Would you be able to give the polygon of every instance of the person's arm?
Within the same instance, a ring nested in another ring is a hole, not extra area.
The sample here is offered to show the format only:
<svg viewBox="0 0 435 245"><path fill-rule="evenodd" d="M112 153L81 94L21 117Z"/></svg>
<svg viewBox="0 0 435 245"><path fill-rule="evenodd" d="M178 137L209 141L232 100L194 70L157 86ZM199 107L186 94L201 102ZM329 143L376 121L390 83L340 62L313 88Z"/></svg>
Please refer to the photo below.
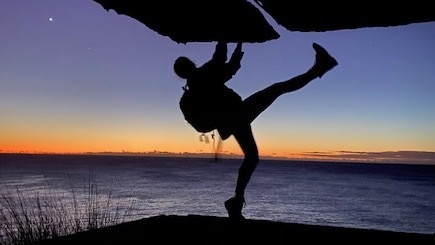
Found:
<svg viewBox="0 0 435 245"><path fill-rule="evenodd" d="M242 50L242 44L243 43L239 42L234 50L230 59L228 63L228 67L232 76L233 75L240 69L241 65L241 61L243 57L244 53Z"/></svg>
<svg viewBox="0 0 435 245"><path fill-rule="evenodd" d="M225 63L227 59L227 44L228 43L219 41L216 45L214 53L212 57L212 60L218 62Z"/></svg>

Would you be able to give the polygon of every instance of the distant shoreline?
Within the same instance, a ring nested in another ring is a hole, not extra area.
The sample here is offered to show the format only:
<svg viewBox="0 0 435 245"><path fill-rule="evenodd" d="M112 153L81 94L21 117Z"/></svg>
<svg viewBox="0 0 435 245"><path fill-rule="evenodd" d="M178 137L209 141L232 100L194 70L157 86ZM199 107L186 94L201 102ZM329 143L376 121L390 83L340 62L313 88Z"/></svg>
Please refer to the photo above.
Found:
<svg viewBox="0 0 435 245"><path fill-rule="evenodd" d="M10 152L0 152L0 156L4 155L29 156L51 155L52 156L109 156L132 157L151 157L174 158L183 158L206 159L213 159L215 158L214 154L208 153L190 153L186 152L182 153L162 152L94 152L72 153L55 153L33 152L20 152L16 153ZM260 156L261 161L262 160L298 162L330 163L368 164L385 165L410 165L431 166L435 166L435 161L434 163L418 162L413 163L407 162L387 162L365 161L356 161L333 159L302 159L282 157L266 156ZM243 159L243 156L234 154L219 154L219 159L223 159L238 160Z"/></svg>

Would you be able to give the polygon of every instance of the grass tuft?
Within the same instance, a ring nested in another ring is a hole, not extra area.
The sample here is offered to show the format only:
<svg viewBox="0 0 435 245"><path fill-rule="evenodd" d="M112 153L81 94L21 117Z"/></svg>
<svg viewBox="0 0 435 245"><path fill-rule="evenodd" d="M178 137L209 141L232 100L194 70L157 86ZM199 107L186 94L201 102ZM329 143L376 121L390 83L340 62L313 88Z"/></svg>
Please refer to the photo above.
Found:
<svg viewBox="0 0 435 245"><path fill-rule="evenodd" d="M49 239L84 231L96 229L117 224L124 222L131 221L132 217L136 217L134 213L136 203L134 200L130 200L128 205L120 204L113 195L112 188L106 193L100 193L99 187L94 176L90 175L88 179L84 185L78 188L70 182L70 191L63 191L49 186L46 188L24 193L18 188L14 188L14 192L8 188L7 194L2 196L0 200L0 245L22 245L33 244L43 240Z"/></svg>

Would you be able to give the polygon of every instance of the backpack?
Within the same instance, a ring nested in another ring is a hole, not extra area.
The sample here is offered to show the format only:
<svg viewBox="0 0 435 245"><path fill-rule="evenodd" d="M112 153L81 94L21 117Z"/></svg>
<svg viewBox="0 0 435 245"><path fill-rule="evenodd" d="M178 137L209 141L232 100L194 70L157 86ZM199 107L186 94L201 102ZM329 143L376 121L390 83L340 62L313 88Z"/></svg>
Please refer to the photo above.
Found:
<svg viewBox="0 0 435 245"><path fill-rule="evenodd" d="M180 108L183 114L186 121L197 131L201 133L206 133L211 131L217 128L216 121L214 120L213 113L210 109L206 107L204 102L208 99L203 95L194 93L189 90L185 89L179 103Z"/></svg>
<svg viewBox="0 0 435 245"><path fill-rule="evenodd" d="M200 93L195 93L188 89L184 88L184 92L179 101L179 105L185 119L197 132L204 133L210 132L218 128L219 124L227 119L228 115L232 114L232 110L238 106L241 102L241 97L232 90L227 88L220 91L220 93L212 93L208 94Z"/></svg>

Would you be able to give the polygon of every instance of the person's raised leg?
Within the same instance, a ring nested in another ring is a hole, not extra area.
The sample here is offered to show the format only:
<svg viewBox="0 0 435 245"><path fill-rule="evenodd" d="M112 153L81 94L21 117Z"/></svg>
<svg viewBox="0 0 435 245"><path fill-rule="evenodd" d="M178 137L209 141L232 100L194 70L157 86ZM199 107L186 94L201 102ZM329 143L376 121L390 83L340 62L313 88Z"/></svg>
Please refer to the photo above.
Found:
<svg viewBox="0 0 435 245"><path fill-rule="evenodd" d="M244 193L245 195L245 190L256 167L259 161L258 149L251 129L250 124L245 127L241 128L234 131L233 135L241 148L244 154L244 159L239 169L235 191L235 196L229 199L225 203L225 208L227 209L228 213L230 219L236 221L243 220L242 210L245 202Z"/></svg>
<svg viewBox="0 0 435 245"><path fill-rule="evenodd" d="M323 47L316 43L313 43L313 48L316 52L314 65L304 73L282 82L277 82L262 90L253 94L244 100L243 103L244 109L249 122L252 122L257 116L271 105L277 98L283 94L295 91L300 89L307 85L308 83L317 78L321 78L324 74L339 64Z"/></svg>

